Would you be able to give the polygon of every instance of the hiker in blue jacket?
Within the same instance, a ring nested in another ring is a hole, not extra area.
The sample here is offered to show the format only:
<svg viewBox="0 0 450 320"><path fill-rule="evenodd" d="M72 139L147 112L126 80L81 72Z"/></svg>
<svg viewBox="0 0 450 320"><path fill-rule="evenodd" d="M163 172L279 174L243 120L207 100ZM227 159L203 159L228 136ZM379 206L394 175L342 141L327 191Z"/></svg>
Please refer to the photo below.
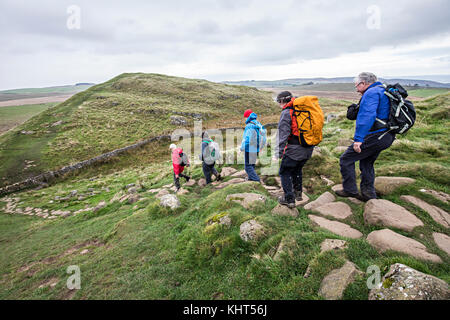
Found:
<svg viewBox="0 0 450 320"><path fill-rule="evenodd" d="M391 146L395 138L395 134L386 131L382 124L376 120L377 118L384 121L388 121L390 110L390 102L388 97L384 93L385 89L373 73L364 72L355 77L355 88L362 96L356 120L356 127L354 137L354 142L344 153L340 158L340 169L343 180L343 190L337 190L336 195L344 197L355 197L364 201L372 199L376 199L376 194L374 184L375 177L374 164L380 153ZM361 195L359 195L356 183L355 166L355 161L359 161L361 176L361 184L360 182Z"/></svg>
<svg viewBox="0 0 450 320"><path fill-rule="evenodd" d="M265 146L266 140L265 130L261 124L261 123L257 121L257 115L250 108L244 112L244 118L246 118L246 124L243 136L242 144L240 150L241 152L245 150L245 170L248 176L248 181L256 181L260 182L260 179L255 170L256 159L257 159L260 150Z"/></svg>

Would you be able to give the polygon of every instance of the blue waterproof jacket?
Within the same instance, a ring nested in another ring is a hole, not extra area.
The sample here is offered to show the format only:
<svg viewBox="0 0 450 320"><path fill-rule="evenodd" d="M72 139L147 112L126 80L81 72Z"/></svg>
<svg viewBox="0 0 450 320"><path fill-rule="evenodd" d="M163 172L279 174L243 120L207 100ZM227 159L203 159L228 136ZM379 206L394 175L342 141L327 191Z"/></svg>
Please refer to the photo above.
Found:
<svg viewBox="0 0 450 320"><path fill-rule="evenodd" d="M354 142L364 142L364 138L370 133L385 131L387 129L382 129L371 131L370 130L374 123L376 118L383 120L387 120L389 118L390 104L389 98L384 94L385 88L381 87L382 83L380 82L375 82L365 91L362 97L359 110L356 121L356 128L354 138Z"/></svg>
<svg viewBox="0 0 450 320"><path fill-rule="evenodd" d="M247 118L246 122L246 126L244 131L243 138L241 146L241 151L250 152L254 153L259 152L266 143L266 135L261 131L265 131L261 123L256 120L257 116L255 113L251 113L249 117ZM259 139L259 144L258 142Z"/></svg>

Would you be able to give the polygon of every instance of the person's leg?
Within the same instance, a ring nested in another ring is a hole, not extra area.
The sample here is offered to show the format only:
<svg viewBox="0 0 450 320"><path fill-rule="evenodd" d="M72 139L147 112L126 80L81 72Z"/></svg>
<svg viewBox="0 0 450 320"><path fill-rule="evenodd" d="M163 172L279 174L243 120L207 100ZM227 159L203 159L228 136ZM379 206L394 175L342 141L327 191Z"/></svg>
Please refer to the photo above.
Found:
<svg viewBox="0 0 450 320"><path fill-rule="evenodd" d="M212 179L211 181L211 174L210 167L204 162L203 161L202 166L203 172L205 177L206 183L207 184L211 183Z"/></svg>
<svg viewBox="0 0 450 320"><path fill-rule="evenodd" d="M285 155L282 160L280 167L279 173L281 180L282 187L284 192L284 197L287 202L295 202L295 199L293 187L293 180L297 173L295 169L296 167L296 162Z"/></svg>
<svg viewBox="0 0 450 320"><path fill-rule="evenodd" d="M180 185L179 178L176 177L175 172L173 175L174 180L174 184L178 190L179 188L180 190Z"/></svg>
<svg viewBox="0 0 450 320"><path fill-rule="evenodd" d="M213 164L210 166L212 174L215 176L216 176L216 181L220 181L221 180L221 176L220 175L214 166L216 165L214 164Z"/></svg>
<svg viewBox="0 0 450 320"><path fill-rule="evenodd" d="M372 138L373 142L371 145L373 152L371 155L364 159L360 160L361 180L360 186L361 194L365 199L376 199L376 193L374 185L375 175L374 164L380 153L384 150L390 147L394 140L394 136L390 134L386 134L382 139L378 140L379 135L376 135Z"/></svg>
<svg viewBox="0 0 450 320"><path fill-rule="evenodd" d="M357 194L358 192L356 182L355 167L355 163L358 159L359 154L355 152L352 145L340 156L340 171L342 176L342 180L343 190L348 193L353 194Z"/></svg>
<svg viewBox="0 0 450 320"><path fill-rule="evenodd" d="M302 183L302 170L307 161L307 159L303 159L305 160L298 161L296 166L294 175L293 176L293 186L295 197L301 198L302 194L302 188L303 190Z"/></svg>
<svg viewBox="0 0 450 320"><path fill-rule="evenodd" d="M251 181L260 181L260 179L255 170L256 153L252 153L246 152L245 155L245 170L248 176L248 180Z"/></svg>

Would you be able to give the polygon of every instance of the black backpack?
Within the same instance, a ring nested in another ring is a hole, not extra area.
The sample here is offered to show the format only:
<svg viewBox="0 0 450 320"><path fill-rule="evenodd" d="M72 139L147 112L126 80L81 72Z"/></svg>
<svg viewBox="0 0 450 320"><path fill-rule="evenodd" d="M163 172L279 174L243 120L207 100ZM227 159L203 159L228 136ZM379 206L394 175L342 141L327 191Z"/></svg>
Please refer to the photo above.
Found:
<svg viewBox="0 0 450 320"><path fill-rule="evenodd" d="M414 125L416 118L416 112L413 104L410 100L406 100L408 93L399 83L392 85L382 85L385 89L384 94L390 99L390 113L387 122L376 118L376 126L374 125L375 129L387 128L387 132L390 132L394 134L404 134ZM383 134L379 139L380 139L385 135Z"/></svg>
<svg viewBox="0 0 450 320"><path fill-rule="evenodd" d="M179 154L181 162L180 165L184 167L188 165L189 163L187 155L183 152L179 153Z"/></svg>
<svg viewBox="0 0 450 320"><path fill-rule="evenodd" d="M390 132L394 134L404 134L415 124L416 114L413 104L410 100L406 100L408 93L399 83L392 85L382 85L385 89L384 94L389 98L390 104L390 111L388 120L386 121L376 118L376 121L370 130L371 131L387 128L388 130L378 138L381 139L386 133ZM360 102L357 104L353 104L347 108L347 118L350 120L355 120L359 111L359 106Z"/></svg>

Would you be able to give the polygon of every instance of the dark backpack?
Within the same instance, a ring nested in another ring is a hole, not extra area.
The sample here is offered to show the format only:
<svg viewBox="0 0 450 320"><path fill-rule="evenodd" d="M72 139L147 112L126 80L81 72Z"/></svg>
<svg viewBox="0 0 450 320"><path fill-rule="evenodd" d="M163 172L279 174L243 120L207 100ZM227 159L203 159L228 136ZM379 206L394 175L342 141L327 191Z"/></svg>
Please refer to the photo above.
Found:
<svg viewBox="0 0 450 320"><path fill-rule="evenodd" d="M408 93L399 83L392 85L382 85L385 89L384 94L389 98L390 104L390 108L389 117L387 121L376 118L376 121L370 131L374 131L385 128L389 129L384 134L379 137L380 140L386 133L390 132L394 134L404 134L415 124L416 114L413 104L410 100L406 100ZM350 120L356 120L361 100L357 104L353 104L347 108L347 118Z"/></svg>
<svg viewBox="0 0 450 320"><path fill-rule="evenodd" d="M387 128L387 132L390 132L394 134L404 134L414 125L416 118L416 112L413 104L410 100L406 100L408 93L399 83L392 85L382 85L385 89L384 94L390 99L390 113L387 122L376 118L377 124L375 127L376 130L383 128Z"/></svg>
<svg viewBox="0 0 450 320"><path fill-rule="evenodd" d="M179 153L179 154L181 162L180 165L184 167L185 166L189 164L189 161L187 155L183 152Z"/></svg>

